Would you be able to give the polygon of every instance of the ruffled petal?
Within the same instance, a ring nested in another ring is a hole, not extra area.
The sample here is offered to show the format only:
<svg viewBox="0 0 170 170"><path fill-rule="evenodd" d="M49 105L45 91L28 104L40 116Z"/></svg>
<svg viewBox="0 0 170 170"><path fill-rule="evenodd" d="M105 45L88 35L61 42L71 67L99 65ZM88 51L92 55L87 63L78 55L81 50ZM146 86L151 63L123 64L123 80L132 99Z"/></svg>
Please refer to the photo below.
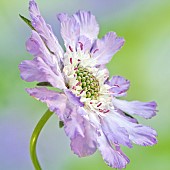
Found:
<svg viewBox="0 0 170 170"><path fill-rule="evenodd" d="M78 114L77 113L77 107L71 104L66 95L62 93L58 93L54 91L46 89L47 88L34 88L30 89L26 89L26 90L31 96L44 103L46 103L50 110L51 111L55 112L64 123L64 128L67 135L68 136L72 139L76 137L78 135L80 135L84 137L84 133L83 118Z"/></svg>
<svg viewBox="0 0 170 170"><path fill-rule="evenodd" d="M35 29L39 34L51 52L53 52L58 58L58 59L62 60L63 58L63 50L60 45L57 39L53 33L53 32L50 25L46 24L46 23L42 16L41 15L37 5L34 0L30 0L29 5L30 17L31 15L32 20L32 24Z"/></svg>
<svg viewBox="0 0 170 170"><path fill-rule="evenodd" d="M19 66L20 72L21 72L20 74L22 79L28 82L32 82L35 81L40 82L47 81L45 80L46 78L44 77L44 73L41 72L37 67L37 62L34 60L26 60L22 62L21 63Z"/></svg>
<svg viewBox="0 0 170 170"><path fill-rule="evenodd" d="M34 60L32 61L25 61L21 63L19 67L21 71L21 77L25 80L30 82L31 81L45 82L46 81L50 83L55 87L62 89L65 89L65 83L61 72L59 67L58 62L54 55L50 53L47 49L45 45L40 37L37 32L33 31L32 30L32 35L30 39L26 42L26 46L28 51L29 52L35 56ZM35 72L35 76L34 74Z"/></svg>
<svg viewBox="0 0 170 170"><path fill-rule="evenodd" d="M99 69L97 73L96 77L99 81L101 87L104 83L105 85L105 82L108 80L109 76L109 71L105 65L101 65L97 67Z"/></svg>
<svg viewBox="0 0 170 170"><path fill-rule="evenodd" d="M80 157L83 157L88 156L92 154L96 151L97 148L96 143L96 135L97 135L95 131L94 127L92 127L88 121L84 120L83 124L84 126L84 137L80 136L82 135L77 135L76 137L71 140L71 148L75 154L76 154Z"/></svg>
<svg viewBox="0 0 170 170"><path fill-rule="evenodd" d="M137 119L130 115L120 110L116 109L116 113L117 112L123 116L126 120L132 122L133 123L137 123L138 124L139 123Z"/></svg>
<svg viewBox="0 0 170 170"><path fill-rule="evenodd" d="M84 105L85 104L80 101L81 97L79 97L74 94L68 89L67 89L65 90L64 91L68 98L70 102L77 106L83 107Z"/></svg>
<svg viewBox="0 0 170 170"><path fill-rule="evenodd" d="M84 36L80 36L77 43L77 49L76 47L77 51L79 51L90 52L91 46L92 48L92 44L90 40L90 39Z"/></svg>
<svg viewBox="0 0 170 170"><path fill-rule="evenodd" d="M115 150L121 154L127 162L128 164L130 162L129 158L125 155L121 149L119 144L117 144L113 143L114 147L115 145Z"/></svg>
<svg viewBox="0 0 170 170"><path fill-rule="evenodd" d="M102 129L104 133L111 142L112 140L112 143L121 144L125 146L129 146L127 147L132 148L132 144L129 138L128 131L127 133L126 129L118 125L118 123L112 118L111 114L107 114L102 120L101 118Z"/></svg>
<svg viewBox="0 0 170 170"><path fill-rule="evenodd" d="M124 39L122 38L117 37L116 33L112 32L110 32L106 34L102 39L98 39L95 43L91 52L95 61L95 64L98 65L103 65L108 63L111 59L114 54L122 47L124 43Z"/></svg>
<svg viewBox="0 0 170 170"><path fill-rule="evenodd" d="M113 109L111 115L110 113L110 118L113 121L117 122L119 126L125 128L129 135L129 139L134 143L139 145L146 146L153 145L157 143L157 139L156 138L157 134L155 130L149 127L141 125L142 124L138 124L128 121L125 117L118 113L114 110Z"/></svg>
<svg viewBox="0 0 170 170"><path fill-rule="evenodd" d="M119 100L115 98L113 98L112 101L114 106L123 111L124 112L128 113L133 115L134 114L138 115L147 119L150 118L151 118L156 115L156 109L157 105L154 101L150 102L146 102L134 101L128 102L130 101Z"/></svg>
<svg viewBox="0 0 170 170"><path fill-rule="evenodd" d="M61 72L59 68L57 59L49 52L41 38L37 32L33 30L32 33L31 37L27 40L26 45L27 51L32 54L32 55L36 57L40 57L43 58L43 59L49 66L53 68L53 70L57 71L59 71L55 73Z"/></svg>
<svg viewBox="0 0 170 170"><path fill-rule="evenodd" d="M129 129L129 133L131 134L130 137L130 139L133 143L144 146L151 146L156 144L157 143L157 139L156 138L157 134L155 130L149 127L138 124L138 125L132 127L134 128Z"/></svg>
<svg viewBox="0 0 170 170"><path fill-rule="evenodd" d="M61 73L59 71L59 74L55 74L51 68L50 68L48 64L47 66L47 62L46 64L43 59L39 57L36 58L37 62L37 66L39 70L43 73L44 73L44 77L46 78L47 82L49 82L54 87L64 90L62 89L67 89L65 85L65 83Z"/></svg>
<svg viewBox="0 0 170 170"><path fill-rule="evenodd" d="M47 88L41 87L43 88L34 88L26 89L26 90L30 95L31 96L40 101L47 104L47 105L50 110L50 111L54 112L59 116L60 120L64 121L65 120L64 116L65 112L67 112L68 109L67 104L67 98L63 93L59 93L55 91L49 90Z"/></svg>
<svg viewBox="0 0 170 170"><path fill-rule="evenodd" d="M129 163L129 159L124 155L126 154L122 154L120 151L114 150L110 143L103 133L101 131L101 135L97 137L98 144L98 148L101 153L103 158L107 164L109 166L113 168L119 168L117 169L125 168L127 163Z"/></svg>
<svg viewBox="0 0 170 170"><path fill-rule="evenodd" d="M31 17L32 18L37 17L35 16L40 16L41 15L38 7L35 1L34 0L30 0L29 3L29 9Z"/></svg>
<svg viewBox="0 0 170 170"><path fill-rule="evenodd" d="M64 13L60 13L59 15L58 13L58 18L61 24L61 34L65 44L67 50L71 50L71 52L76 50L76 44L77 44L80 33L80 27L78 23L77 22L74 17L70 17L66 14Z"/></svg>
<svg viewBox="0 0 170 170"><path fill-rule="evenodd" d="M75 15L74 13L74 17L80 26L80 35L86 36L88 38L92 41L97 38L99 31L99 26L94 15L93 16L89 10L89 12L85 11L78 11Z"/></svg>
<svg viewBox="0 0 170 170"><path fill-rule="evenodd" d="M87 114L87 120L89 120L90 124L97 129L97 131L101 129L101 125L100 120L97 114L94 112L87 109L88 110L83 109L81 110L85 110L85 111Z"/></svg>
<svg viewBox="0 0 170 170"><path fill-rule="evenodd" d="M109 90L112 94L113 96L118 97L125 96L127 92L127 89L128 91L130 85L130 81L124 78L125 77L118 76L114 76L106 83L110 86L111 86L110 90Z"/></svg>
<svg viewBox="0 0 170 170"><path fill-rule="evenodd" d="M77 113L77 107L75 106L73 106L70 104L67 105L72 108L68 114L67 112L67 117L65 117L64 124L64 128L67 135L70 139L74 139L75 138L79 135L83 137L86 135L84 135L84 131L83 118L78 114Z"/></svg>
<svg viewBox="0 0 170 170"><path fill-rule="evenodd" d="M89 109L84 108L86 107L79 107L78 111L78 115L79 113L83 118L84 119L91 124L92 127L96 127L95 128L97 132L100 128L101 130L101 125L100 120L97 114L91 110Z"/></svg>
<svg viewBox="0 0 170 170"><path fill-rule="evenodd" d="M46 64L42 58L38 57L31 61L23 61L19 66L19 67L21 74L21 78L26 81L31 82L35 81L42 82L48 82L54 87L62 89L66 89L66 87L62 76L60 76L56 75L50 67Z"/></svg>

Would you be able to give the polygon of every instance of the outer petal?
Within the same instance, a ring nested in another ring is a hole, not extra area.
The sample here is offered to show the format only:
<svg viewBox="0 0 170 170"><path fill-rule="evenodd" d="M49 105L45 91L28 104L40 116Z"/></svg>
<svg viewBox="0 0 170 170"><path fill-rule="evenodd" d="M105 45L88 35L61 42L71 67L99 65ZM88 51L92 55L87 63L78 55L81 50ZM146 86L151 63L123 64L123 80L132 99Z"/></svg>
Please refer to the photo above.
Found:
<svg viewBox="0 0 170 170"><path fill-rule="evenodd" d="M113 76L107 83L110 87L111 85L110 92L114 95L112 96L118 97L125 96L127 91L128 90L130 85L130 81L124 78L125 77L117 76Z"/></svg>
<svg viewBox="0 0 170 170"><path fill-rule="evenodd" d="M97 38L99 31L99 27L94 15L91 14L91 12L83 11L78 11L74 16L74 17L79 24L80 26L80 35L86 36L88 38L92 41Z"/></svg>
<svg viewBox="0 0 170 170"><path fill-rule="evenodd" d="M157 134L155 130L149 127L134 123L131 122L123 116L118 113L114 110L113 109L111 115L110 113L110 118L113 121L117 122L119 126L125 128L129 135L129 139L134 143L136 144L145 146L152 145L156 144L157 142L156 138Z"/></svg>
<svg viewBox="0 0 170 170"><path fill-rule="evenodd" d="M80 36L77 43L77 50L79 51L80 50L86 52L90 52L91 46L92 48L92 44L90 40L90 39L84 36Z"/></svg>
<svg viewBox="0 0 170 170"><path fill-rule="evenodd" d="M127 163L129 163L129 159L123 154L120 152L113 149L110 143L102 132L101 133L101 137L100 135L97 139L98 143L98 148L101 153L103 158L107 164L107 165L112 167L113 168L119 168L117 169L125 168Z"/></svg>
<svg viewBox="0 0 170 170"><path fill-rule="evenodd" d="M121 149L119 144L117 144L113 143L113 144L115 147L116 151L120 153L129 164L130 161L126 155L125 155Z"/></svg>
<svg viewBox="0 0 170 170"><path fill-rule="evenodd" d="M76 50L76 44L77 44L80 33L80 27L78 23L77 22L74 17L70 17L66 14L64 13L62 13L58 15L58 18L61 23L61 34L65 44L66 48L72 50L70 51Z"/></svg>
<svg viewBox="0 0 170 170"><path fill-rule="evenodd" d="M90 123L93 128L94 126L97 132L100 128L101 130L101 125L100 120L97 114L95 114L97 113L91 110L91 112L89 109L85 109L85 107L79 107L78 111L78 115L79 113L86 121Z"/></svg>
<svg viewBox="0 0 170 170"><path fill-rule="evenodd" d="M37 32L33 30L32 33L31 38L28 39L26 43L26 45L27 51L36 57L39 57L43 58L44 61L51 67L56 71L57 71L56 73L60 72L60 69L59 68L57 59L49 52L41 38Z"/></svg>
<svg viewBox="0 0 170 170"><path fill-rule="evenodd" d="M82 97L78 97L73 94L70 90L67 89L64 91L68 98L70 102L77 106L83 107L84 105L85 104L81 102L80 99Z"/></svg>
<svg viewBox="0 0 170 170"><path fill-rule="evenodd" d="M122 100L119 100L115 98L114 97L112 101L114 106L115 106L119 109L130 114L135 114L143 117L147 119L152 117L156 115L156 109L157 105L154 101L150 102L146 102L132 101L130 102Z"/></svg>
<svg viewBox="0 0 170 170"><path fill-rule="evenodd" d="M100 65L107 64L111 59L114 54L122 47L124 43L124 39L122 38L118 38L116 34L117 33L111 32L107 33L101 40L97 40L95 43L93 48L91 52L93 55L93 57L95 60L96 65Z"/></svg>
<svg viewBox="0 0 170 170"><path fill-rule="evenodd" d="M43 101L41 102L46 103L50 110L56 113L59 117L64 123L64 126L66 134L72 139L76 137L78 135L80 135L84 137L84 133L83 118L78 114L77 113L77 106L76 108L73 104L72 106L68 100L67 96L62 93L58 93L54 91L49 90L45 88L33 88L31 89L26 89L27 92L32 96L38 100Z"/></svg>
<svg viewBox="0 0 170 170"><path fill-rule="evenodd" d="M64 124L65 125L64 128L67 135L71 140L75 138L79 135L83 137L84 137L84 133L83 118L78 114L77 113L77 107L73 106L70 105L72 104L68 104L67 108L68 106L72 107L72 111L71 109L69 113L66 114L69 116L65 117Z"/></svg>
<svg viewBox="0 0 170 170"><path fill-rule="evenodd" d="M42 17L39 10L37 5L34 0L30 0L29 7L30 15L32 19L32 24L35 29L39 34L42 38L50 50L52 52L60 59L62 60L63 56L63 51L60 45L59 44L57 39L53 33L52 29L51 28L45 21Z"/></svg>
<svg viewBox="0 0 170 170"><path fill-rule="evenodd" d="M22 62L19 66L19 67L21 74L21 78L26 81L29 82L31 82L36 81L41 82L45 81L46 77L45 79L44 75L45 77L44 73L41 72L37 67L37 62L34 60L26 60Z"/></svg>
<svg viewBox="0 0 170 170"><path fill-rule="evenodd" d="M97 129L97 132L100 128L101 130L101 125L100 120L98 116L95 112L91 111L91 112L88 110L85 111L89 114L88 115L89 121L91 125Z"/></svg>
<svg viewBox="0 0 170 170"><path fill-rule="evenodd" d="M100 86L104 86L102 85L105 84L106 80L107 81L109 77L109 71L105 65L102 65L98 66L99 69L97 73L96 77L99 81L100 82Z"/></svg>
<svg viewBox="0 0 170 170"><path fill-rule="evenodd" d="M47 49L45 45L40 37L37 32L33 31L32 30L32 35L31 37L26 43L27 50L36 57L34 60L35 61L26 61L20 64L19 69L20 67L21 72L21 76L24 80L29 81L37 81L41 82L46 81L50 82L53 86L61 89L65 89L66 88L65 85L64 80L59 67L58 62L55 56L50 53ZM33 74L33 73L35 73L35 79ZM39 73L39 77L38 75Z"/></svg>
<svg viewBox="0 0 170 170"><path fill-rule="evenodd" d="M82 135L77 135L76 137L71 140L71 147L75 154L76 154L80 157L83 157L88 156L92 154L96 151L97 147L96 149L96 135L97 135L95 131L94 127L92 127L88 121L84 120L84 124L83 122L84 128L84 137L80 136Z"/></svg>
<svg viewBox="0 0 170 170"><path fill-rule="evenodd" d="M42 58L37 57L37 61L38 65L37 66L39 70L43 73L44 73L44 74L46 77L47 82L52 83L50 84L57 88L62 89L66 89L65 83L64 81L61 73L58 74L60 75L55 74L52 69L50 69L49 65L48 65L44 62Z"/></svg>
<svg viewBox="0 0 170 170"><path fill-rule="evenodd" d="M121 144L125 146L127 146L131 148L132 146L131 141L130 141L128 133L125 128L122 127L118 125L118 123L113 119L112 118L109 113L108 115L107 115L101 120L102 128L102 129L104 133L107 137L108 139L114 143Z"/></svg>
<svg viewBox="0 0 170 170"><path fill-rule="evenodd" d="M26 90L30 95L36 99L42 101L40 102L46 103L48 107L50 110L51 111L56 113L63 122L65 120L64 115L67 109L68 109L67 106L67 97L62 93L57 93L56 91L52 91L45 88L33 88L29 89L26 89Z"/></svg>
<svg viewBox="0 0 170 170"><path fill-rule="evenodd" d="M130 115L122 111L117 109L116 112L117 112L123 116L126 120L131 122L134 123L138 124L139 123L137 119Z"/></svg>
<svg viewBox="0 0 170 170"><path fill-rule="evenodd" d="M131 133L130 138L131 141L136 144L144 146L149 146L149 145L151 146L156 144L157 143L157 139L156 138L157 134L155 130L149 127L145 126L138 124L140 125L133 126L133 128L131 129L129 129L129 133Z"/></svg>
<svg viewBox="0 0 170 170"><path fill-rule="evenodd" d="M19 68L21 72L21 78L26 81L30 82L34 81L43 82L48 82L52 85L57 88L64 89L66 88L65 85L63 78L63 77L56 75L50 67L44 62L42 58L38 57L31 61L23 61L19 66Z"/></svg>

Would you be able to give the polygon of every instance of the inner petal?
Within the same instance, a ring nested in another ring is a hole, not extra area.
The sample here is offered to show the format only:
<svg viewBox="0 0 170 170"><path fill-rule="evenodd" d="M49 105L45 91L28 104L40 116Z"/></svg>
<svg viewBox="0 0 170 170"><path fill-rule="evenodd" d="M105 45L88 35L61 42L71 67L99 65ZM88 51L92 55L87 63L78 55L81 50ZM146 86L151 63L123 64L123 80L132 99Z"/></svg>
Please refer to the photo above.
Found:
<svg viewBox="0 0 170 170"><path fill-rule="evenodd" d="M106 76L108 76L108 72L106 72L106 69L101 67L94 67L92 66L93 60L92 61L91 56L89 53L85 53L82 51L76 51L78 52L72 51L67 51L65 54L64 66L63 73L64 73L67 84L67 86L72 92L74 94L78 97L80 97L80 102L84 103L84 107L87 111L92 110L95 114L104 116L110 111L110 107L112 104L111 96L109 92L109 87L106 83L105 85Z"/></svg>

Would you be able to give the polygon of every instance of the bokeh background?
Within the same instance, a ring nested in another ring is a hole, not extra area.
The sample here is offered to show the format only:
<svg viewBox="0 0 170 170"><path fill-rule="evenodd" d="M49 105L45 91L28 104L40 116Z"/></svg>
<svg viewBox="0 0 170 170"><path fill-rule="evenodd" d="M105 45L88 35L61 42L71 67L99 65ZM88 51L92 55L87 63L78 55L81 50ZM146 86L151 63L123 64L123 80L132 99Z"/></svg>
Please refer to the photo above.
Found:
<svg viewBox="0 0 170 170"><path fill-rule="evenodd" d="M146 147L136 146L132 149L123 148L124 152L129 156L131 163L127 166L127 170L158 170L162 169L166 170L170 170L170 87L170 0L78 0L37 0L42 13L48 23L51 24L56 35L61 41L59 23L56 18L56 14L60 12L67 12L71 14L80 9L89 10L96 16L100 26L100 37L109 31L114 31L120 36L124 37L126 41L124 46L113 58L108 67L112 75L120 75L124 76L131 81L131 87L128 94L127 99L132 100L137 99L143 101L148 101L155 100L158 104L158 115L151 120L138 119L142 122L155 128L158 133L158 145L151 147ZM18 65L23 60L31 58L25 49L25 40L29 37L31 32L29 28L22 22L18 16L19 13L28 17L28 1L24 0L0 0L0 170L31 170L33 167L29 155L29 140L34 127L42 115L47 109L45 105L28 96L24 90L27 87L33 87L36 83L26 83L20 79ZM73 154L69 146L69 140L66 136L63 130L58 128L58 118L54 115L46 125L38 141L38 153L41 164L44 170L112 170L104 162L98 151L90 157L80 159Z"/></svg>

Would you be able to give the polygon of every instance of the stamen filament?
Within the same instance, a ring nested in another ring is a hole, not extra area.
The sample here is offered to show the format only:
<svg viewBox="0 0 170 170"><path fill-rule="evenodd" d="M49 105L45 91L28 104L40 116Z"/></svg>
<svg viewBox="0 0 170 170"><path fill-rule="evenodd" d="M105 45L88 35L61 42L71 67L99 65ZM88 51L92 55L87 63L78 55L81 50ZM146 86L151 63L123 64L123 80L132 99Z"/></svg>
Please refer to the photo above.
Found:
<svg viewBox="0 0 170 170"><path fill-rule="evenodd" d="M99 107L103 104L101 103L100 103L96 106Z"/></svg>

